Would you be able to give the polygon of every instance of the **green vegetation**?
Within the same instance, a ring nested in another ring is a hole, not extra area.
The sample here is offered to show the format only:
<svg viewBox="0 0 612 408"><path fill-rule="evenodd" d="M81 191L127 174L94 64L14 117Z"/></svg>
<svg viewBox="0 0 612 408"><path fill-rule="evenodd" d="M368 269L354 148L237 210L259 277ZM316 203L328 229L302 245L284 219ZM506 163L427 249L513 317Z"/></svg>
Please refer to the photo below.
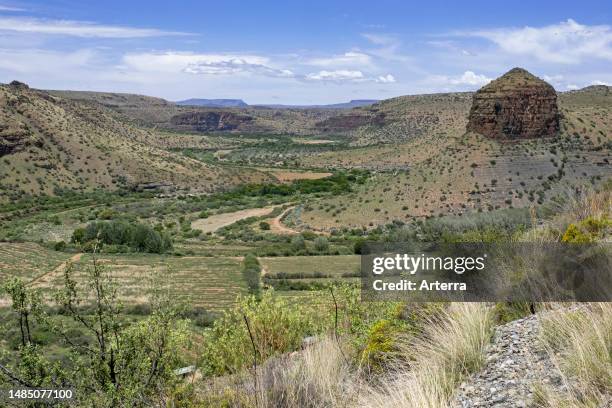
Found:
<svg viewBox="0 0 612 408"><path fill-rule="evenodd" d="M186 344L186 325L179 320L176 305L167 298L157 295L152 299L150 315L136 323L126 320L116 296L116 290L99 265L94 262L85 282L79 283L73 279L69 268L65 271L64 278L65 285L55 296L55 304L62 312L62 316L49 315L40 291L29 288L18 277L11 280L1 288L10 296L13 307L13 317L2 324L6 326L20 326L20 341L8 363L1 360L3 374L26 387L54 388L59 384L74 388L79 405L104 406L116 406L128 403L132 406L150 406L160 394L171 395L178 382L172 370L180 363L180 357L175 351ZM43 330L50 338L45 341L51 344L65 341L67 345L63 362L49 360L43 344L33 334L35 330ZM66 331L66 321L81 328L88 334L76 339L73 332ZM81 303L88 298L94 299L92 309L88 312Z"/></svg>
<svg viewBox="0 0 612 408"><path fill-rule="evenodd" d="M259 294L261 288L260 279L261 267L258 260L256 256L252 254L247 254L244 258L242 266L242 273L251 294Z"/></svg>
<svg viewBox="0 0 612 408"><path fill-rule="evenodd" d="M113 220L113 221L92 222L83 229L80 228L75 230L72 236L72 241L83 246L85 250L92 251L98 242L104 245L100 249L106 252L127 252L132 251L139 252L162 253L172 249L172 242L169 236L163 232L161 233L144 224Z"/></svg>

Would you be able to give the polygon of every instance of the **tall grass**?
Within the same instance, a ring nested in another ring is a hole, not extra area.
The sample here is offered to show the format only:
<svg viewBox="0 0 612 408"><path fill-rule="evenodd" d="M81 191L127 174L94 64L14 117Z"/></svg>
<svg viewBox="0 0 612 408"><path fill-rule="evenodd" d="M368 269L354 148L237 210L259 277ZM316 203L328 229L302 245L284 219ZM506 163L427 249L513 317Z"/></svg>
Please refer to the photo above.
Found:
<svg viewBox="0 0 612 408"><path fill-rule="evenodd" d="M381 380L379 385L371 387L363 392L359 402L359 406L376 408L391 407L410 407L439 408L448 406L448 402L459 383L467 376L481 367L484 361L485 347L490 340L493 329L493 316L490 308L483 304L471 303L457 303L450 306L441 320L431 323L426 329L424 335L417 338L407 338L398 345L406 355L412 357L406 365L398 367Z"/></svg>
<svg viewBox="0 0 612 408"><path fill-rule="evenodd" d="M558 309L544 314L541 319L541 339L550 351L550 355L561 370L566 380L571 395L561 397L540 386L538 397L541 406L552 407L580 407L603 406L606 401L612 400L612 303L590 303L582 306L576 310Z"/></svg>
<svg viewBox="0 0 612 408"><path fill-rule="evenodd" d="M307 348L303 351L276 368L263 370L261 378L262 388L260 400L265 407L309 408L330 407L354 407L354 377L347 362L341 352L337 343L332 338L323 338Z"/></svg>

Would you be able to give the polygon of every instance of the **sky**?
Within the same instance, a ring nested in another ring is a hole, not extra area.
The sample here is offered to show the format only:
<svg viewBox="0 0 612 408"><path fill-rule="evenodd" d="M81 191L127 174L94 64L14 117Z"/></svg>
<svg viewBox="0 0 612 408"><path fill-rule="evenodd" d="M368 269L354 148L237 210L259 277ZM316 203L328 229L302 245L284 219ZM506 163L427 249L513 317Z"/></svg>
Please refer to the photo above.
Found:
<svg viewBox="0 0 612 408"><path fill-rule="evenodd" d="M21 81L37 88L139 93L174 100L193 98L237 98L252 104L317 104L343 102L353 99L384 99L400 95L474 90L516 66L525 68L552 84L560 92L597 84L612 84L612 3L608 1L545 1L515 2L495 0L479 1L318 1L146 1L0 0L0 82Z"/></svg>

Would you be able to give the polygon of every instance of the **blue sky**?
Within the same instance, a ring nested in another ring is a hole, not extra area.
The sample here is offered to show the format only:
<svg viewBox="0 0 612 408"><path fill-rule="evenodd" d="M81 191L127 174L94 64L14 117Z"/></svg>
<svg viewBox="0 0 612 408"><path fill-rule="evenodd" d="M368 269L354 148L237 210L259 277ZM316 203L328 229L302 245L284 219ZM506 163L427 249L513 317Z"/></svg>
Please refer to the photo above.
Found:
<svg viewBox="0 0 612 408"><path fill-rule="evenodd" d="M241 98L250 103L276 103L299 104L328 103L367 98L381 99L408 94L473 90L515 66L524 67L548 81L561 91L597 84L612 84L612 6L609 1L540 1L516 3L492 0L467 2L347 1L254 2L220 1L43 1L0 0L0 83L18 79L38 88L90 90L140 93L175 100L194 97L211 98Z"/></svg>

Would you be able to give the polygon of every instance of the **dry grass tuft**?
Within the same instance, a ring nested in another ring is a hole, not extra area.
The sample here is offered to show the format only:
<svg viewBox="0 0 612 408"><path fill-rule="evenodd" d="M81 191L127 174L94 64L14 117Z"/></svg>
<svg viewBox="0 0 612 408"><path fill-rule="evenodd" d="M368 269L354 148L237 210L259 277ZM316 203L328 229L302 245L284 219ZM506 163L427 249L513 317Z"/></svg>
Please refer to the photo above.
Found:
<svg viewBox="0 0 612 408"><path fill-rule="evenodd" d="M550 349L551 355L560 368L565 377L570 393L569 397L556 395L541 387L537 394L540 406L547 407L581 407L604 406L605 402L612 402L612 303L591 303L582 306L578 309L569 311L561 309L544 314L541 320L542 327L541 336L543 342Z"/></svg>
<svg viewBox="0 0 612 408"><path fill-rule="evenodd" d="M377 386L371 388L362 394L358 405L365 407L412 407L435 408L446 407L456 387L466 376L480 368L484 359L484 350L490 339L493 329L492 310L483 304L469 303L458 303L451 305L445 315L440 321L431 323L422 338L410 339L400 346L414 359L408 365L393 371Z"/></svg>

